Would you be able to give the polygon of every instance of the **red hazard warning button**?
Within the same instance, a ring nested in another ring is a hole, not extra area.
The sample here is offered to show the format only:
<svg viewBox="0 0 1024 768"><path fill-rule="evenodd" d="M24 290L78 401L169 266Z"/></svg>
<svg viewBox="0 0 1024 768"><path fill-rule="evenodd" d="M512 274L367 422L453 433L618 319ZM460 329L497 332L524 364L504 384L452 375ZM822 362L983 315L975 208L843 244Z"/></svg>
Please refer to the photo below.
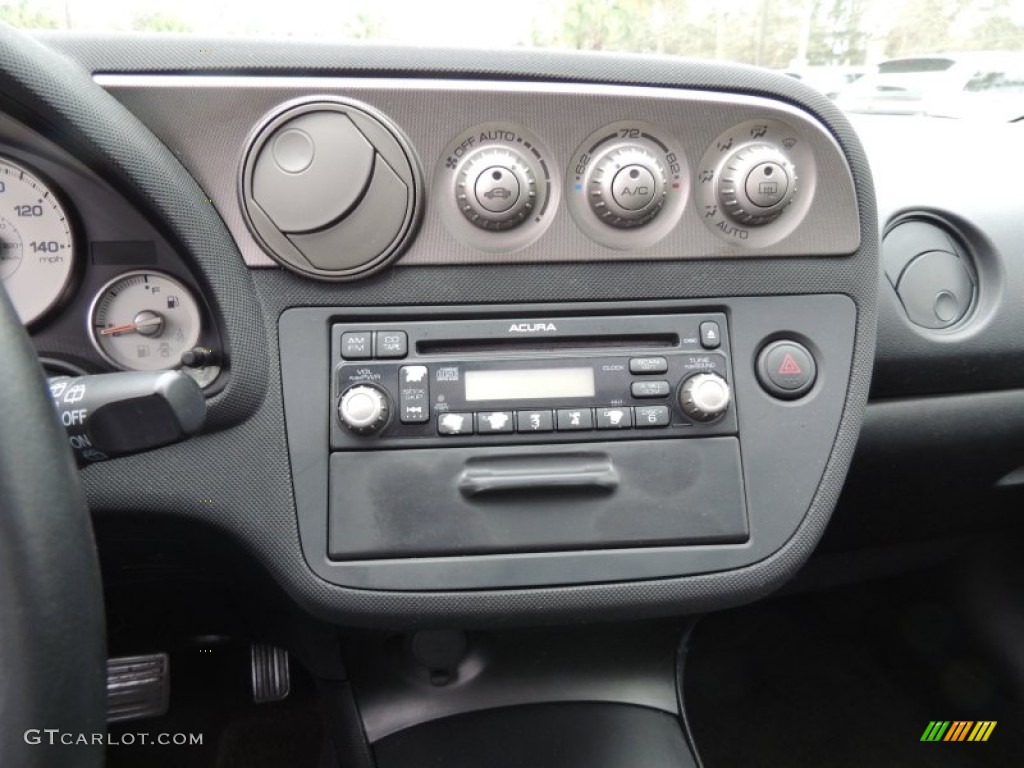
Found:
<svg viewBox="0 0 1024 768"><path fill-rule="evenodd" d="M792 354L787 352L784 356L782 363L781 363L777 372L779 375L790 376L794 375L798 376L803 374L803 371L794 358Z"/></svg>
<svg viewBox="0 0 1024 768"><path fill-rule="evenodd" d="M757 374L762 387L770 394L781 399L794 399L804 396L813 386L817 372L815 359L812 354L804 345L791 341L777 341L768 345L761 351L757 361Z"/></svg>

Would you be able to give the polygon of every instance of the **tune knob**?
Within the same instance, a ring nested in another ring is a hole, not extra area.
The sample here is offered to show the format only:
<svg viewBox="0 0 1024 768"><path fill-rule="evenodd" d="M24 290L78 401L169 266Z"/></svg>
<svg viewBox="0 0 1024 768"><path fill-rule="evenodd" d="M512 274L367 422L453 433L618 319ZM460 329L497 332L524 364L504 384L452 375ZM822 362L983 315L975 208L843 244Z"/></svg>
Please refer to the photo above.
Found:
<svg viewBox="0 0 1024 768"><path fill-rule="evenodd" d="M390 405L388 396L384 391L373 385L362 384L352 386L343 392L338 406L340 421L351 431L361 434L370 434L379 430L385 426L390 414Z"/></svg>
<svg viewBox="0 0 1024 768"><path fill-rule="evenodd" d="M718 419L727 411L731 398L730 387L724 378L714 373L700 373L689 377L684 383L679 394L679 401L685 413L695 421L708 422Z"/></svg>
<svg viewBox="0 0 1024 768"><path fill-rule="evenodd" d="M512 229L525 221L534 209L537 200L536 179L532 169L525 159L516 149L503 147L481 149L469 155L462 161L456 186L457 203L464 216L472 223L482 229L496 231Z"/></svg>
<svg viewBox="0 0 1024 768"><path fill-rule="evenodd" d="M641 145L621 144L608 149L593 162L586 180L589 204L594 213L609 226L622 229L637 227L647 223L657 216L665 204L666 194L665 170L657 157Z"/></svg>
<svg viewBox="0 0 1024 768"><path fill-rule="evenodd" d="M719 177L717 189L718 202L725 214L738 223L749 226L758 226L767 224L777 218L793 200L797 187L797 177L795 168L787 156L777 147L764 143L741 146L725 159Z"/></svg>

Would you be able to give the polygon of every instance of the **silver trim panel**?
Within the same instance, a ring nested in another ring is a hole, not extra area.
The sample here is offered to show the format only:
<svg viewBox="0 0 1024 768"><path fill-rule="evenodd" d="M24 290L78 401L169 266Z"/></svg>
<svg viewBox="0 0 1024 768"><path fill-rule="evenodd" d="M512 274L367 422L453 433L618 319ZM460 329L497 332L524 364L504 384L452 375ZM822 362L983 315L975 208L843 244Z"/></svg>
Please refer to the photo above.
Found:
<svg viewBox="0 0 1024 768"><path fill-rule="evenodd" d="M228 226L249 267L275 266L245 226L235 187L247 137L267 112L299 97L325 96L357 98L388 115L406 134L423 161L426 189L432 189L444 147L459 133L476 124L510 121L527 126L548 146L560 177L583 138L601 126L622 119L648 122L662 127L680 144L694 176L701 170L694 165L719 134L752 119L782 121L797 131L813 163L818 185L802 221L781 240L754 248L726 243L707 228L693 201L687 205L677 226L657 243L621 250L596 243L577 226L564 204L559 207L548 229L535 241L514 252L482 250L454 236L442 208L429 198L421 232L396 265L487 264L655 260L765 256L839 256L852 254L860 245L857 203L849 167L833 137L817 120L798 108L767 98L666 88L521 82L308 77L100 74L94 80L116 97L164 141L196 178Z"/></svg>

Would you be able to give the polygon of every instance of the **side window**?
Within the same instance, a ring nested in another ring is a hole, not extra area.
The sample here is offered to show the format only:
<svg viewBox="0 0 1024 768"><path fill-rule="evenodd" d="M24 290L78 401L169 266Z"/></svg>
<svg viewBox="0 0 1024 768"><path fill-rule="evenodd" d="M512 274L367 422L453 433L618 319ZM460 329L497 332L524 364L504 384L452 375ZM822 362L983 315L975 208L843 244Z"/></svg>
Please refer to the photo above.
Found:
<svg viewBox="0 0 1024 768"><path fill-rule="evenodd" d="M1024 94L1024 68L1016 70L1008 68L999 70L989 70L976 72L963 88L969 92L979 92L996 93L1004 95Z"/></svg>

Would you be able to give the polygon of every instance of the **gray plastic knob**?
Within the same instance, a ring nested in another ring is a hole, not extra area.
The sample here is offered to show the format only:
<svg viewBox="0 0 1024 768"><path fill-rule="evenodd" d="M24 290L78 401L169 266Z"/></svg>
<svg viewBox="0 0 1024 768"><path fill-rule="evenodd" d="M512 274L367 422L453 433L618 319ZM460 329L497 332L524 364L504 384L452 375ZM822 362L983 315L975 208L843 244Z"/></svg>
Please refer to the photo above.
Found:
<svg viewBox="0 0 1024 768"><path fill-rule="evenodd" d="M623 229L641 226L656 217L663 207L666 196L665 171L657 157L643 147L631 144L623 144L610 148L595 160L586 179L589 203L592 210L603 222L613 227Z"/></svg>
<svg viewBox="0 0 1024 768"><path fill-rule="evenodd" d="M512 229L525 221L534 209L537 200L536 179L529 165L515 148L482 148L463 159L459 169L456 191L458 207L469 221L482 229L496 231Z"/></svg>
<svg viewBox="0 0 1024 768"><path fill-rule="evenodd" d="M738 223L749 226L758 226L767 224L777 218L793 200L797 189L797 176L795 167L782 150L769 144L751 144L740 147L725 159L720 172L717 190L718 201L724 213Z"/></svg>
<svg viewBox="0 0 1024 768"><path fill-rule="evenodd" d="M379 430L386 425L390 412L389 398L384 391L374 385L354 385L343 392L339 404L339 416L341 421L348 429L359 434L370 434Z"/></svg>
<svg viewBox="0 0 1024 768"><path fill-rule="evenodd" d="M721 417L727 411L731 401L731 392L727 381L716 373L703 373L691 376L684 382L679 395L680 404L687 415L693 420L703 422L713 421Z"/></svg>

